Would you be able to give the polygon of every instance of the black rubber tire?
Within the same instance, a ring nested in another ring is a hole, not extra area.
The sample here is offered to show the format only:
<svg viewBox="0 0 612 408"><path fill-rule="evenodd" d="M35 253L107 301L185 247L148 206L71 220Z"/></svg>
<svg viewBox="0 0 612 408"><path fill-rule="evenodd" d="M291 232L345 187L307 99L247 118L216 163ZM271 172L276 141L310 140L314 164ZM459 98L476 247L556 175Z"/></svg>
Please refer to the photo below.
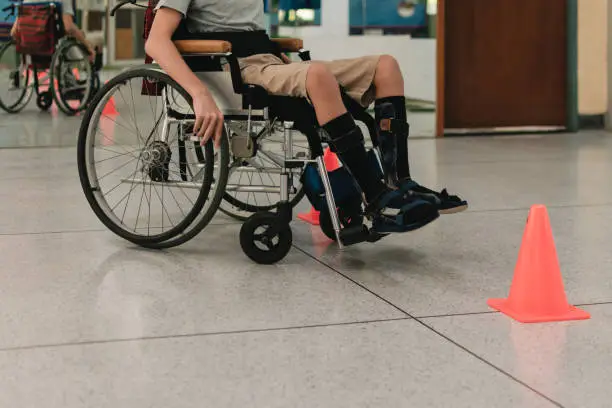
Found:
<svg viewBox="0 0 612 408"><path fill-rule="evenodd" d="M72 39L67 39L61 43L54 53L51 61L49 78L50 78L49 86L53 99L60 110L66 115L73 116L86 109L93 100L95 83L95 79L96 75L93 70L93 66L90 64L90 69L89 82L87 85L88 89L83 96L84 104L82 101L78 108L71 107L60 91L54 86L56 79L58 80L58 87L59 89L59 78L55 78L56 74L56 70L59 70L60 59L67 50L73 47L78 47L84 55L89 55L89 52L85 46Z"/></svg>
<svg viewBox="0 0 612 408"><path fill-rule="evenodd" d="M33 89L25 87L22 94L16 102L11 104L10 106L8 105L0 99L0 108L6 112L14 114L18 113L24 109L27 105L32 97L33 93ZM15 45L14 40L10 40L2 45L0 48L0 60L2 59L2 55L6 52L8 52L10 47ZM29 82L30 78L30 70L27 71L26 81Z"/></svg>
<svg viewBox="0 0 612 408"><path fill-rule="evenodd" d="M48 111L50 108L53 102L52 95L51 97L50 91L46 91L37 95L36 104L39 109L43 111Z"/></svg>
<svg viewBox="0 0 612 408"><path fill-rule="evenodd" d="M101 81L99 76L99 72L95 72L93 78L93 91L92 93L91 98L92 100L95 95L100 89L101 85Z"/></svg>
<svg viewBox="0 0 612 408"><path fill-rule="evenodd" d="M90 91L88 106L93 100L96 94L100 91L101 85L101 81L99 77L99 73L98 72L94 72L93 77L93 83L91 93Z"/></svg>
<svg viewBox="0 0 612 408"><path fill-rule="evenodd" d="M146 68L138 68L126 71L118 75L106 83L96 95L86 111L80 127L77 149L77 160L80 182L86 198L95 214L101 222L115 234L131 242L144 247L152 247L157 244L170 240L184 232L193 222L198 217L208 198L212 182L212 176L207 183L203 183L202 187L193 207L181 222L170 229L157 235L145 236L129 232L117 225L106 215L95 195L96 191L90 182L88 172L86 160L87 156L86 152L89 145L88 135L90 123L98 105L104 98L106 94L119 84L135 78L151 78L170 85L191 105L192 100L188 93L175 81L168 75L157 70ZM213 197L214 202L219 202L222 197L222 191L218 197ZM211 206L208 211L214 214L217 209ZM210 171L214 171L214 163L210 162ZM226 142L221 148L229 149ZM209 146L212 150L212 140Z"/></svg>
<svg viewBox="0 0 612 408"><path fill-rule="evenodd" d="M290 225L281 219L275 214L267 212L253 214L242 226L240 233L240 241L241 247L246 256L258 264L267 265L275 264L285 258L292 246L292 231ZM256 242L260 242L256 236L256 231L261 227L269 227L273 225L278 228L278 233L269 239L277 238L278 242L267 249L269 250L263 250L256 245Z"/></svg>
<svg viewBox="0 0 612 408"><path fill-rule="evenodd" d="M142 245L151 249L166 249L178 246L192 239L200 233L210 222L214 218L216 211L221 203L227 182L229 173L229 144L225 133L221 140L221 146L217 151L219 156L218 160L220 172L215 179L215 194L208 201L210 204L208 208L203 210L191 224L182 232L176 236L168 240L162 242ZM214 154L211 144L211 148L206 148L196 149L196 154L200 160L200 164L210 160L214 160ZM212 178L213 174L206 174L206 177ZM208 183L205 180L204 184Z"/></svg>

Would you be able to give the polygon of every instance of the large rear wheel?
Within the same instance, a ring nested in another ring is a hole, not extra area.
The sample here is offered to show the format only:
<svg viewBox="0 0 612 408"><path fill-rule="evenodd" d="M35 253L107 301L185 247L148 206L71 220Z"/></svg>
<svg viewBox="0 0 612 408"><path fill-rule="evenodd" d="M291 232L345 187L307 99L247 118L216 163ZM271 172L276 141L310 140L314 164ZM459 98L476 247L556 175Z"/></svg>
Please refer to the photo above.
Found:
<svg viewBox="0 0 612 408"><path fill-rule="evenodd" d="M50 88L53 99L61 111L68 115L74 115L86 109L94 93L96 76L93 71L93 66L89 59L89 54L87 48L83 45L72 39L67 39L63 41L54 54L51 62L50 77Z"/></svg>
<svg viewBox="0 0 612 408"><path fill-rule="evenodd" d="M83 119L78 141L78 164L81 183L88 202L98 217L110 230L127 240L146 247L171 246L196 227L201 229L212 219L222 197L226 180L222 174L215 175L215 167L228 168L228 147L226 139L217 155L211 142L203 146L184 131L185 126L194 123L190 95L166 74L153 68L139 68L122 73L108 82L95 96Z"/></svg>
<svg viewBox="0 0 612 408"><path fill-rule="evenodd" d="M11 40L0 46L0 108L9 113L17 113L24 109L32 97L34 89L31 83L33 75L28 66L26 56L17 52L14 40Z"/></svg>

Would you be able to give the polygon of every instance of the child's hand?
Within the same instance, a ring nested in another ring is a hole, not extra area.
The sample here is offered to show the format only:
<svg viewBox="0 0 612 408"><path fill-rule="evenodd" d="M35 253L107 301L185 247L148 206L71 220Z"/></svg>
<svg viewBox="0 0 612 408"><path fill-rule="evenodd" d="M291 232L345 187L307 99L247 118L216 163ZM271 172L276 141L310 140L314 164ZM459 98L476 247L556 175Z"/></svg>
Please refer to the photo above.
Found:
<svg viewBox="0 0 612 408"><path fill-rule="evenodd" d="M223 129L224 118L216 103L208 91L202 91L193 98L193 109L196 117L194 125L194 134L201 138L201 145L205 145L212 137L216 147L220 146Z"/></svg>
<svg viewBox="0 0 612 408"><path fill-rule="evenodd" d="M282 53L281 52L281 57L282 61L286 64L291 64L292 62L292 61L286 54Z"/></svg>
<svg viewBox="0 0 612 408"><path fill-rule="evenodd" d="M86 47L88 50L89 54L89 58L90 62L94 63L96 56L96 48L94 47L89 43L88 44L87 42Z"/></svg>

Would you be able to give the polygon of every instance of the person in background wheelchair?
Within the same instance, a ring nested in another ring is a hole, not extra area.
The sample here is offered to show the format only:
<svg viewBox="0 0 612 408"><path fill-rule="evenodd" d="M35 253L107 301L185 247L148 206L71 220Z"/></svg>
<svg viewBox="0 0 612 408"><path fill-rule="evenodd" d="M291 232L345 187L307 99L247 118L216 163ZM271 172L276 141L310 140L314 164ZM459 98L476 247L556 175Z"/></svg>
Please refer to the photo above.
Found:
<svg viewBox="0 0 612 408"><path fill-rule="evenodd" d="M73 38L85 46L89 54L89 59L93 62L96 57L97 50L95 45L87 39L83 31L76 25L75 11L75 4L74 0L54 0L55 3L61 4L62 8L62 20L64 31L66 35ZM68 87L83 85L80 81L75 78L72 72L68 70L64 74L64 84ZM15 38L19 30L19 18L17 18L11 30L11 36ZM81 56L73 50L69 50L72 51L67 55L70 57L78 60ZM22 4L34 3L38 3L40 0L24 0Z"/></svg>
<svg viewBox="0 0 612 408"><path fill-rule="evenodd" d="M401 232L421 228L438 218L439 214L463 211L467 208L467 202L445 191L437 192L420 185L411 178L409 166L407 141L409 132L406 115L403 77L397 61L391 56L372 56L327 62L309 62L293 63L276 49L264 31L264 10L262 0L161 0L157 6L156 16L145 47L147 53L193 97L193 108L196 116L194 131L205 142L212 138L218 144L223 133L223 116L205 84L201 82L184 61L172 40L183 18L190 33L207 34L206 39L224 40L232 43L232 51L239 59L244 82L262 87L270 94L308 98L314 108L318 123L329 135L330 145L350 172L363 192L369 211L388 220L400 220L386 231ZM370 165L362 132L348 112L343 101L340 85L349 96L365 107L374 102L384 177Z"/></svg>
<svg viewBox="0 0 612 408"><path fill-rule="evenodd" d="M82 30L78 28L75 22L75 8L72 0L54 0L54 2L62 5L62 20L65 34L74 38L85 46L88 50L90 59L93 61L96 55L96 48L86 37ZM19 18L17 18L11 29L10 33L12 37L15 37L19 29ZM24 4L40 2L37 0L23 0Z"/></svg>

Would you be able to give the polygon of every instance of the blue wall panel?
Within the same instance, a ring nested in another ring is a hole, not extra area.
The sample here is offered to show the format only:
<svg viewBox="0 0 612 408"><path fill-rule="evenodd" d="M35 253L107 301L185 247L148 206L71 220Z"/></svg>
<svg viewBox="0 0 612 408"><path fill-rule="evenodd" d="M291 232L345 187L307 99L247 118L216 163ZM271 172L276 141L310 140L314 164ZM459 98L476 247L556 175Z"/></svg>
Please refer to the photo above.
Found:
<svg viewBox="0 0 612 408"><path fill-rule="evenodd" d="M359 27L363 26L370 27L374 26L379 27L422 27L427 25L426 5L416 3L413 16L408 17L399 16L398 9L399 0L354 0L350 0L350 13L349 18L351 27ZM365 1L365 20L364 17L364 1Z"/></svg>

